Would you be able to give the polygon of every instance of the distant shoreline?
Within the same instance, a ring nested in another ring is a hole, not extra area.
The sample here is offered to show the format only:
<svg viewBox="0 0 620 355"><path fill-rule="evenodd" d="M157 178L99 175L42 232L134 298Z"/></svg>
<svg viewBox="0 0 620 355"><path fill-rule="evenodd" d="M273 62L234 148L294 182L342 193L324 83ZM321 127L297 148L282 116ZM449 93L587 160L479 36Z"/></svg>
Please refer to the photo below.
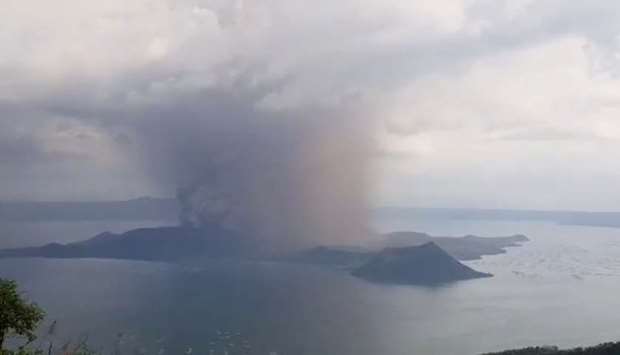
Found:
<svg viewBox="0 0 620 355"><path fill-rule="evenodd" d="M179 206L176 199L168 198L159 198L144 197L125 201L104 201L98 202L94 201L72 202L0 202L0 221L15 221L26 222L33 221L37 222L46 221L96 221L111 220L124 221L155 220L178 220Z"/></svg>
<svg viewBox="0 0 620 355"><path fill-rule="evenodd" d="M507 350L499 352L487 353L481 355L603 355L620 354L620 342L609 342L589 347L580 347L562 350L555 346L545 346L531 347L513 350Z"/></svg>
<svg viewBox="0 0 620 355"><path fill-rule="evenodd" d="M91 221L112 220L125 221L148 220L177 220L180 210L178 202L175 198L140 197L135 199L117 201L0 201L0 221ZM561 225L584 226L612 228L620 228L620 212L600 212L555 210L484 209L464 208L410 207L386 206L369 209L373 218L384 219L398 218L403 219L475 220L482 221L534 221L555 223Z"/></svg>
<svg viewBox="0 0 620 355"><path fill-rule="evenodd" d="M382 207L373 209L373 216L380 219L400 218L423 219L456 220L498 221L511 222L534 221L555 223L561 225L584 226L616 228L620 228L620 212L602 212L572 211L560 210L556 211L548 210L526 210L504 209L477 209L455 208L435 208L413 207Z"/></svg>

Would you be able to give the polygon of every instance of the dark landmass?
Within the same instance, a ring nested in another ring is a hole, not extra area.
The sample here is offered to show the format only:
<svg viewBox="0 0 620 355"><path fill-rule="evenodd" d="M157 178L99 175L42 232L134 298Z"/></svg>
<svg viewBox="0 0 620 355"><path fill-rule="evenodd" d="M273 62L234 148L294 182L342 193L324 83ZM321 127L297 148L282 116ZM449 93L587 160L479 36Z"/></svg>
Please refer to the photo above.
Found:
<svg viewBox="0 0 620 355"><path fill-rule="evenodd" d="M398 207L383 207L372 210L375 217L379 219L417 219L458 220L514 221L534 221L551 222L559 224L608 227L620 228L620 212L597 212L575 211L555 211L533 210L486 209L470 209L436 208Z"/></svg>
<svg viewBox="0 0 620 355"><path fill-rule="evenodd" d="M424 285L491 276L475 271L459 262L432 242L418 246L399 248L387 248L378 252L352 247L319 247L275 258L255 242L228 230L216 227L160 227L136 229L120 234L106 232L84 241L65 244L52 243L39 247L34 247L0 250L0 257L89 258L98 258L174 262L198 262L209 259L263 260L326 265L352 269L355 276L377 282Z"/></svg>
<svg viewBox="0 0 620 355"><path fill-rule="evenodd" d="M275 258L276 261L339 267L346 268L353 268L358 267L367 262L385 248L403 248L422 245L433 242L453 257L459 260L475 260L484 255L493 255L506 253L506 247L517 247L530 239L523 235L517 235L502 237L482 237L470 235L462 237L435 237L424 233L414 232L395 232L379 236L379 241L371 244L369 248L346 246L321 246L292 253Z"/></svg>
<svg viewBox="0 0 620 355"><path fill-rule="evenodd" d="M527 237L519 234L511 236L499 237L481 237L472 235L468 235L463 237L436 237L423 233L403 231L385 234L382 239L379 245L383 247L403 247L421 245L426 243L433 242L457 259L462 260L475 260L484 255L492 255L501 254L506 252L505 248L520 246L522 242L530 241Z"/></svg>
<svg viewBox="0 0 620 355"><path fill-rule="evenodd" d="M0 250L0 257L27 257L31 256L55 258L100 258L175 261L203 256L214 257L247 254L249 250L261 250L262 257L266 256L265 246L256 245L257 241L251 242L251 238L245 238L230 231L215 227L192 228L188 227L160 227L158 228L143 228L129 231L123 234L103 233L85 241L66 244L51 243L43 246ZM372 249L350 246L345 247L323 246L275 257L269 255L269 260L274 261L335 266L350 268L358 267L375 256L378 251L387 248L397 248L415 246L433 242L457 259L464 260L478 259L483 255L490 255L504 253L506 247L517 246L528 240L524 235L517 235L506 237L484 238L471 235L459 238L445 237L434 237L427 234L414 232L395 232L381 236L381 241L372 245ZM139 199L127 204L151 203L154 199Z"/></svg>
<svg viewBox="0 0 620 355"><path fill-rule="evenodd" d="M532 347L516 350L509 350L500 352L483 354L484 355L616 355L620 354L620 342L616 342L614 343L606 343L591 347L581 348L582 347L565 350L560 350L557 346Z"/></svg>
<svg viewBox="0 0 620 355"><path fill-rule="evenodd" d="M122 221L145 220L171 221L177 219L179 214L179 206L176 199L142 197L141 198L124 201L92 202L0 202L0 220L19 221L85 221L108 220L118 220Z"/></svg>
<svg viewBox="0 0 620 355"><path fill-rule="evenodd" d="M35 257L58 258L96 258L123 259L173 262L190 260L194 258L208 257L221 258L247 256L256 251L254 244L230 231L219 228L165 227L157 228L144 228L132 230L122 234L115 234L106 232L84 241L66 244L53 243L38 247L34 247L0 250L0 257Z"/></svg>
<svg viewBox="0 0 620 355"><path fill-rule="evenodd" d="M478 278L489 277L493 275L476 271L459 262L443 250L436 243L430 242L420 246L399 248L388 248L380 252L363 265L353 271L352 275L369 281L382 283L416 285L431 285Z"/></svg>

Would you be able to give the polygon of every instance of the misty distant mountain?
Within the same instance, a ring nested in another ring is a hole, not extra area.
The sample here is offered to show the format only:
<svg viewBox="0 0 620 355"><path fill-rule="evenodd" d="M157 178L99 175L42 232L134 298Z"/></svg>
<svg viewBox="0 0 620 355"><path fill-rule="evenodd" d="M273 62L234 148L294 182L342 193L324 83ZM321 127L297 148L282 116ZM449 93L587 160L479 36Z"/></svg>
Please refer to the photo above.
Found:
<svg viewBox="0 0 620 355"><path fill-rule="evenodd" d="M0 220L25 221L78 221L111 220L129 221L136 220L175 220L179 217L180 207L176 198L161 198L143 197L124 201L91 201L69 202L18 202L0 201ZM525 210L476 209L430 208L396 207L383 207L372 210L375 218L385 220L394 218L401 219L475 220L506 221L545 221L563 224L614 227L620 227L620 212L551 211Z"/></svg>
<svg viewBox="0 0 620 355"><path fill-rule="evenodd" d="M455 258L461 260L475 260L484 255L492 255L501 254L506 252L505 248L519 246L524 242L530 240L525 236L520 234L502 237L481 237L472 235L468 235L463 237L441 237L431 236L424 233L404 231L385 234L380 242L376 243L381 247L403 247L420 245L431 242L435 243Z"/></svg>
<svg viewBox="0 0 620 355"><path fill-rule="evenodd" d="M366 263L353 271L351 275L373 282L396 284L429 285L479 278L491 277L491 274L476 271L462 264L443 250L436 243L430 242L420 246L400 248L387 248L376 255Z"/></svg>
<svg viewBox="0 0 620 355"><path fill-rule="evenodd" d="M142 220L177 220L179 213L179 205L176 199L144 197L125 201L79 202L0 202L0 220L21 221L82 221L105 220L119 220L123 221Z"/></svg>
<svg viewBox="0 0 620 355"><path fill-rule="evenodd" d="M543 221L569 225L576 225L610 227L620 228L620 212L598 212L576 211L532 210L487 209L430 208L406 207L383 207L372 210L375 217L384 220L394 219L455 220L476 220L499 221Z"/></svg>
<svg viewBox="0 0 620 355"><path fill-rule="evenodd" d="M58 258L101 258L175 262L190 260L194 258L211 257L215 258L247 256L255 251L255 245L251 242L230 231L215 227L207 228L177 227L160 227L158 228L144 228L132 230L122 234L117 234L106 232L84 241L66 244L51 243L40 247L34 247L0 250L0 257L35 257Z"/></svg>

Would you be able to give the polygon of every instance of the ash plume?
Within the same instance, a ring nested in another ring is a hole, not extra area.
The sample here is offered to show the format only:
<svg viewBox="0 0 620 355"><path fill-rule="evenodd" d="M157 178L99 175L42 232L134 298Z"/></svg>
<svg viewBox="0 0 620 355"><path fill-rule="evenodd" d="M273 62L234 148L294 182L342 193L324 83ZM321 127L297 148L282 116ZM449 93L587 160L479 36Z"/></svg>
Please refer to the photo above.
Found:
<svg viewBox="0 0 620 355"><path fill-rule="evenodd" d="M346 242L367 232L367 219L368 168L371 146L369 118L352 105L340 105L335 109L299 108L287 110L264 108L260 103L264 95L248 94L242 90L210 90L155 105L142 115L135 127L135 137L143 151L150 174L166 186L174 186L182 208L180 218L182 224L196 226L214 225L237 231L246 238L253 238L275 248L290 248L325 242Z"/></svg>

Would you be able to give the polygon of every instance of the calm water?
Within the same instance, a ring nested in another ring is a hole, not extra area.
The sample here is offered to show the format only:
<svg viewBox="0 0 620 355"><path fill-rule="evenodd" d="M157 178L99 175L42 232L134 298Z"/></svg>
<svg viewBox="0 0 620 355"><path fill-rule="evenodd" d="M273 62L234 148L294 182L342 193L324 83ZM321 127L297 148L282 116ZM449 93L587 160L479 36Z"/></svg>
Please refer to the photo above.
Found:
<svg viewBox="0 0 620 355"><path fill-rule="evenodd" d="M479 270L496 274L494 278L461 282L440 288L380 286L355 279L344 273L310 267L269 264L213 265L201 270L156 263L97 260L57 260L29 259L0 261L0 277L16 278L31 297L48 310L48 319L58 319L57 339L76 339L81 334L88 334L91 343L109 350L119 347L123 353L144 352L158 354L184 353L190 346L194 354L224 353L279 354L397 355L411 354L464 355L535 344L580 345L620 339L620 296L620 229L563 226L541 223L414 221L382 221L378 227L383 230L412 229L439 235L461 235L470 233L486 236L525 233L532 241L503 255L491 256L468 264ZM43 239L68 241L85 237L77 233L131 227L98 222L92 225L68 226L22 226L24 231L54 231L23 238L23 244L35 244ZM21 240L14 238L0 239L0 244L15 246ZM20 235L20 227L13 225L13 236Z"/></svg>

